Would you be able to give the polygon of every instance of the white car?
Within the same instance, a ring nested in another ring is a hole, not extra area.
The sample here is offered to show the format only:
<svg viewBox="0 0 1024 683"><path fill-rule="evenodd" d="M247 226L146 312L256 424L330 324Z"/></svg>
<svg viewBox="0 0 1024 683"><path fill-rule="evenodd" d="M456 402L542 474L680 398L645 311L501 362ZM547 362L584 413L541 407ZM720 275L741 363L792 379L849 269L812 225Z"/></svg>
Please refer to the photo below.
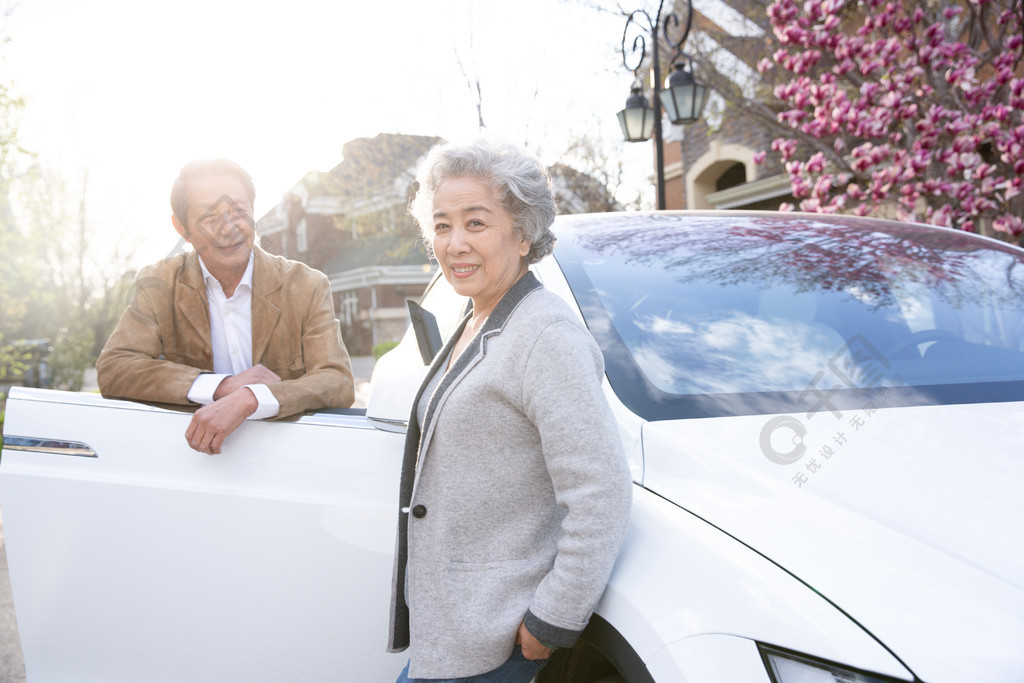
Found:
<svg viewBox="0 0 1024 683"><path fill-rule="evenodd" d="M1024 675L1024 250L994 240L934 227L821 215L724 212L590 215L558 219L556 254L534 267L545 286L576 306L605 353L607 389L636 483L630 532L592 623L576 648L557 653L539 681L734 682L923 681L929 683L1020 682ZM453 330L467 306L441 278L430 285L406 339L376 364L368 409L311 414L292 421L246 423L214 458L191 451L183 438L189 412L71 393L17 388L8 400L0 493L13 593L29 682L393 681L407 658L384 653L403 434L425 359Z"/></svg>

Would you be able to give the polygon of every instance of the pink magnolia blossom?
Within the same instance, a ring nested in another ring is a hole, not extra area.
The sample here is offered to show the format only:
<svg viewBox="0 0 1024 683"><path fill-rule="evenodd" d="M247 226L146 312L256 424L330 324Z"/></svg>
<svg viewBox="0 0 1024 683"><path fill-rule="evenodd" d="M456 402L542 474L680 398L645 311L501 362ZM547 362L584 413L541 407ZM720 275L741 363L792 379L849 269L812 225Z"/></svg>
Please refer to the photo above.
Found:
<svg viewBox="0 0 1024 683"><path fill-rule="evenodd" d="M972 231L987 230L1011 236L1024 235L1024 36L1024 0L802 0L775 0L767 10L780 49L757 65L759 72L775 79L774 96L784 105L777 118L793 132L773 140L771 150L781 156L801 210L869 214L889 207L903 217ZM760 164L765 157L762 151L754 159Z"/></svg>

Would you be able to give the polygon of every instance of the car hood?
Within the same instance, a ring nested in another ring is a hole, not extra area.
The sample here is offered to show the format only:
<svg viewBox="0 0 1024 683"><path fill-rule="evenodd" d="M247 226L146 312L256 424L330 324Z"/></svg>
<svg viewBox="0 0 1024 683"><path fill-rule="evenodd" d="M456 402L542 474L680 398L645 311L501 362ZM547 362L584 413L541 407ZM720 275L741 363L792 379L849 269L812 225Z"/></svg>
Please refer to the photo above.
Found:
<svg viewBox="0 0 1024 683"><path fill-rule="evenodd" d="M654 422L643 425L644 486L706 520L781 566L859 623L920 678L930 682L1024 681L1024 538L1020 525L1024 517L1024 456L1024 403L984 404L888 408L789 416L750 416ZM803 456L785 465L774 462L766 455L795 457Z"/></svg>

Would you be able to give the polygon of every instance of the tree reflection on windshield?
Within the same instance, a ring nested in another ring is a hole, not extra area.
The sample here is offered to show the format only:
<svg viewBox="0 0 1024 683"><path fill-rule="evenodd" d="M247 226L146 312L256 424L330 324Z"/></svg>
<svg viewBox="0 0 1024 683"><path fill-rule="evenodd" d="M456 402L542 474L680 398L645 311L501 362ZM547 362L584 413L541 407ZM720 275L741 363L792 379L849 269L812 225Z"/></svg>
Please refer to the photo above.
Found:
<svg viewBox="0 0 1024 683"><path fill-rule="evenodd" d="M914 386L1024 378L1024 282L1020 250L951 230L831 216L724 213L688 215L606 215L598 224L572 223L578 229L561 230L556 255L568 277L585 276L600 306L583 306L592 331L611 326L644 376L658 391L674 394L720 394L748 392L800 392L856 338L875 351L899 381Z"/></svg>
<svg viewBox="0 0 1024 683"><path fill-rule="evenodd" d="M592 254L618 258L625 263L670 271L677 280L691 281L698 279L730 286L745 282L785 284L797 291L827 290L842 291L853 289L880 305L893 303L892 288L906 280L934 287L942 283L953 283L964 297L971 293L979 265L990 280L994 264L986 261L992 256L1002 253L1007 298L1024 295L1024 283L1019 273L1021 254L992 241L989 249L979 253L978 242L963 232L892 224L853 222L841 217L824 218L781 214L763 214L755 219L717 215L677 216L645 216L642 222L626 214L598 229L573 235L574 244Z"/></svg>

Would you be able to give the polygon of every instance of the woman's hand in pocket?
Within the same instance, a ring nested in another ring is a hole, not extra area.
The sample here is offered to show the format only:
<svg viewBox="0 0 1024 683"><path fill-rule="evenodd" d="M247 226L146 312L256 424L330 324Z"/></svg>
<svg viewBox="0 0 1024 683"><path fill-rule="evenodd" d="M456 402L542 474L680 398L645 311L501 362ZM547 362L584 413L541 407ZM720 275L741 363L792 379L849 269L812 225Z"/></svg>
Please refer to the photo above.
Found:
<svg viewBox="0 0 1024 683"><path fill-rule="evenodd" d="M529 632L525 626L525 623L521 623L519 627L516 640L516 644L520 645L525 658L531 660L537 660L548 659L554 650L546 647Z"/></svg>

